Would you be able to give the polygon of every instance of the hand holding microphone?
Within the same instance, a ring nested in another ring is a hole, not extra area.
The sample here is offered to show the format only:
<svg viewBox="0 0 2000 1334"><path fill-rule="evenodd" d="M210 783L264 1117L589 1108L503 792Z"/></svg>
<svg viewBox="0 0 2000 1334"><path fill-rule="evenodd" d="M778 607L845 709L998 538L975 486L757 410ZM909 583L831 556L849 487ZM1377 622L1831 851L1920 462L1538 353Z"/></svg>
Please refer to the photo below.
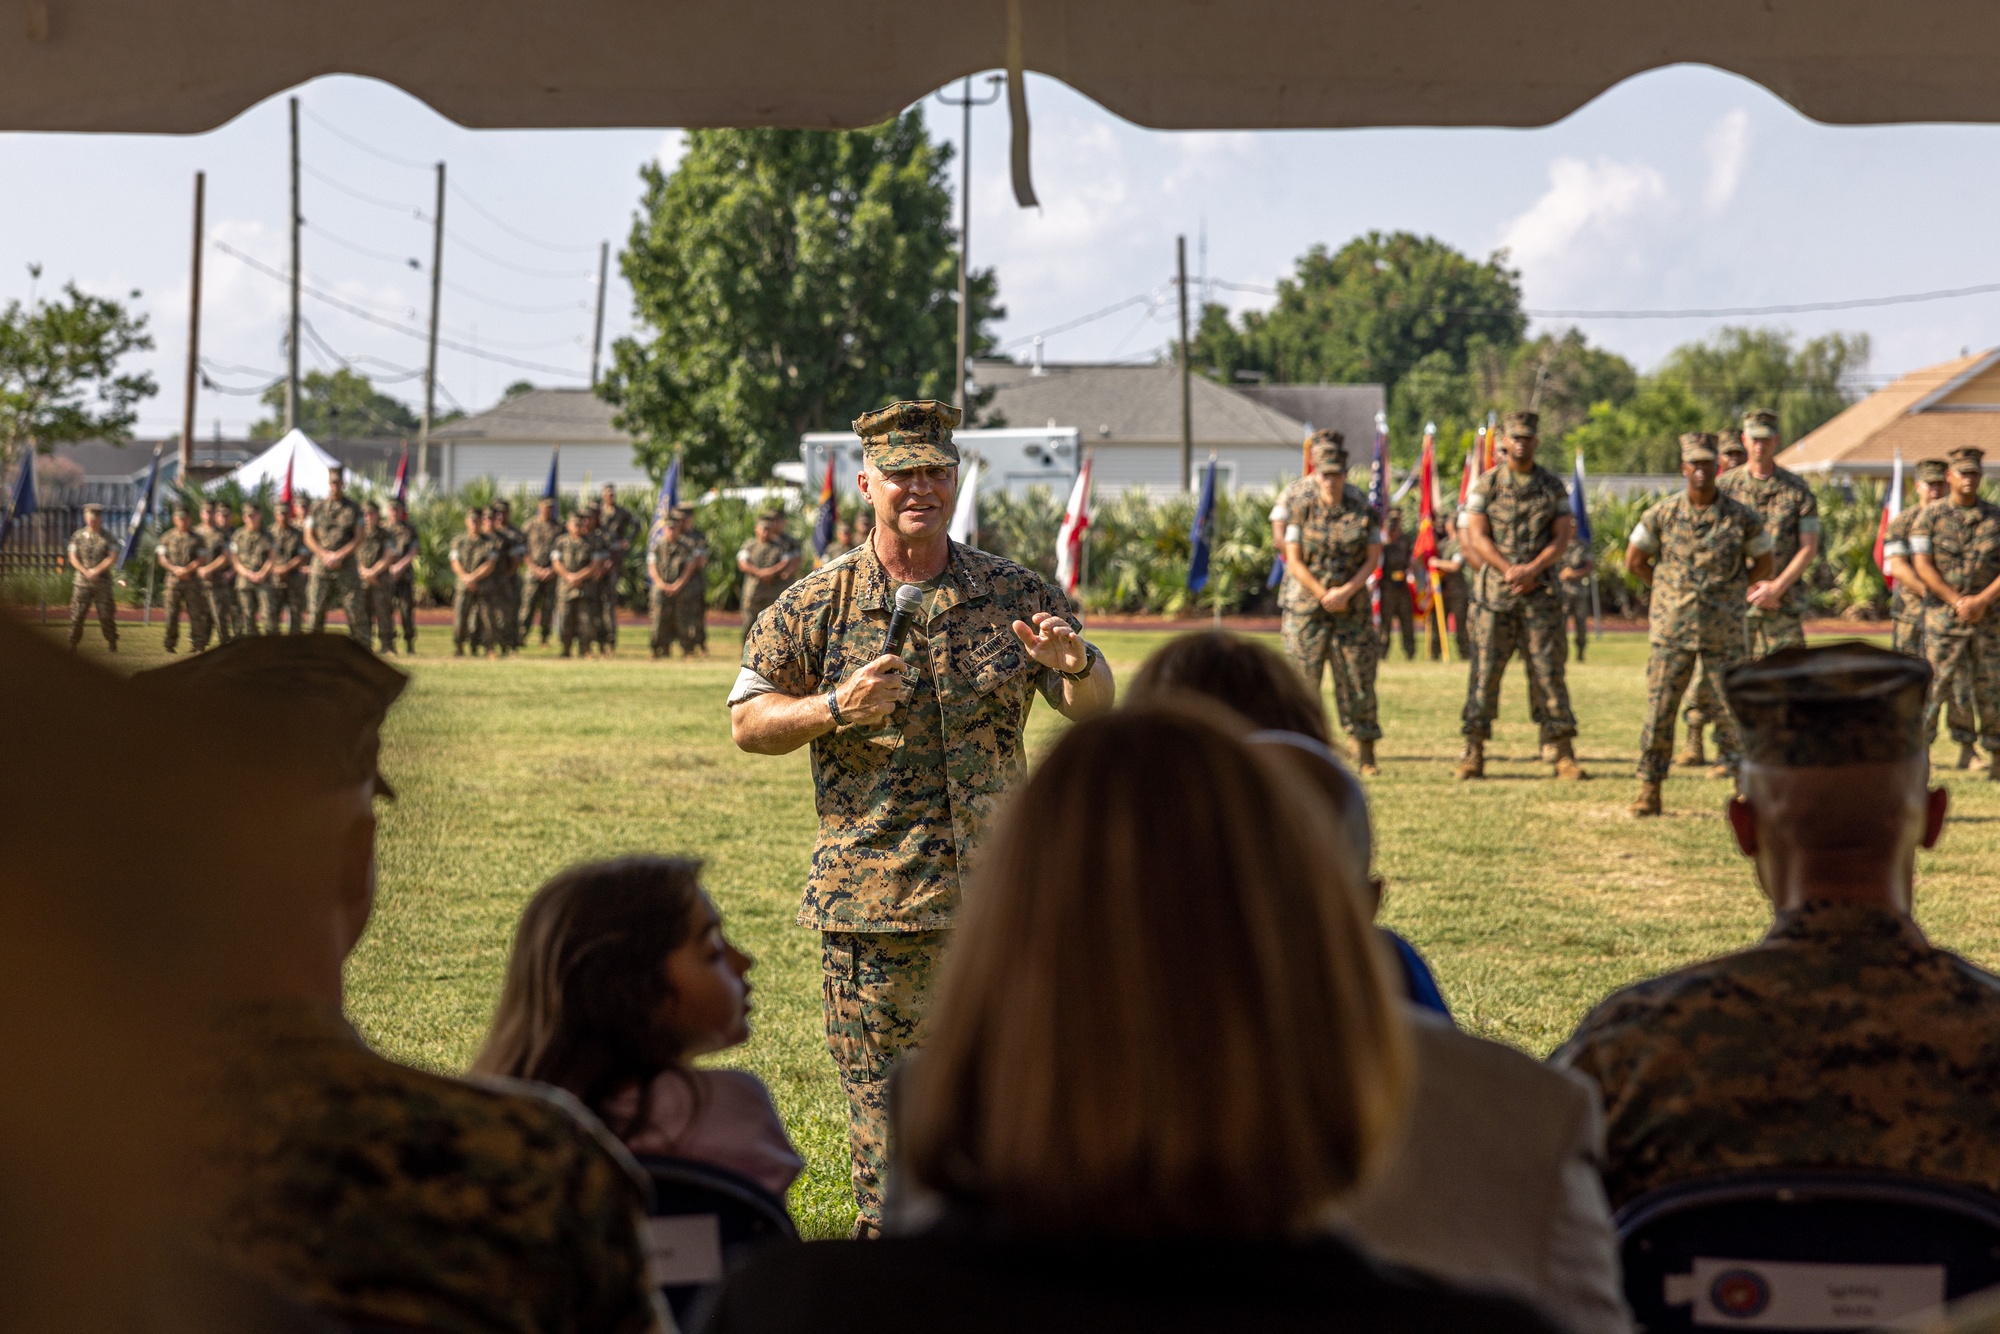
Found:
<svg viewBox="0 0 2000 1334"><path fill-rule="evenodd" d="M906 584L897 588L894 607L881 655L867 664L836 689L840 720L851 724L866 725L884 722L910 695L903 675L906 665L899 655L904 642L914 625L923 593L916 586Z"/></svg>

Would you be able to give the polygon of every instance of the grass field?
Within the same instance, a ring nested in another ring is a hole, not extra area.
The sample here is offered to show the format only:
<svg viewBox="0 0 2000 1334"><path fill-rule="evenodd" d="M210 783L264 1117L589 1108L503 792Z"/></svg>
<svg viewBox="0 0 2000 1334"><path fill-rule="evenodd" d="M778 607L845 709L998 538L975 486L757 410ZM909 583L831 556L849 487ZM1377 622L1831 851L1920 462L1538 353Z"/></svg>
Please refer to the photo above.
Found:
<svg viewBox="0 0 2000 1334"><path fill-rule="evenodd" d="M843 1102L821 1039L816 936L792 924L815 825L807 756L744 756L730 744L723 699L734 674L735 636L716 632L708 662L654 664L629 628L624 656L609 662L562 662L536 650L513 662L450 659L442 629L423 630L413 686L390 719L383 762L402 799L384 809L379 910L348 971L354 1022L387 1054L444 1071L463 1069L484 1033L520 903L560 866L634 850L697 853L733 934L758 957L754 1040L723 1058L766 1079L808 1164L791 1205L809 1234L843 1233L849 1224ZM1768 914L1720 816L1727 785L1695 777L1669 781L1664 819L1638 823L1627 818L1643 695L1643 637L1607 637L1569 676L1590 783L1561 785L1542 776L1517 666L1509 681L1486 783L1453 782L1464 667L1390 661L1381 674L1383 776L1372 783L1380 865L1390 884L1384 917L1428 955L1462 1026L1541 1056L1608 990L1636 978L1755 940ZM1944 841L1921 862L1919 918L1935 939L1989 965L2000 963L2000 892L1989 873L2000 838L2000 791L1975 774L1940 771L1955 803ZM1095 636L1117 672L1127 677L1163 634L1106 631ZM123 667L160 662L159 631L127 626ZM1032 744L1046 746L1061 719L1038 708Z"/></svg>

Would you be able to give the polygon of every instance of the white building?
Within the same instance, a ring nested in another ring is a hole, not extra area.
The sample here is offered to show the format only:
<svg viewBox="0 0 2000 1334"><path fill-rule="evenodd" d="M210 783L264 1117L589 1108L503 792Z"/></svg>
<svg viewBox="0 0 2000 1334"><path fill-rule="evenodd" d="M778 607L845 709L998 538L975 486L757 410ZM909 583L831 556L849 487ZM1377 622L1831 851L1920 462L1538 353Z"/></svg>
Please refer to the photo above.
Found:
<svg viewBox="0 0 2000 1334"><path fill-rule="evenodd" d="M650 486L652 479L634 457L634 437L612 424L613 407L587 389L534 389L515 395L492 408L432 431L437 484L450 493L477 479L489 477L503 494L524 486L538 491L546 480L553 451L560 445L559 485L566 493L607 484Z"/></svg>
<svg viewBox="0 0 2000 1334"><path fill-rule="evenodd" d="M1078 431L1074 427L1030 429L958 429L952 435L964 458L977 458L982 466L978 485L983 494L1003 490L1019 498L1034 486L1042 486L1059 499L1065 498L1079 467ZM792 481L794 467L808 501L816 501L824 484L829 457L833 463L836 494L844 496L854 491L861 461L861 443L853 432L815 432L802 437L800 465L777 464L776 475Z"/></svg>

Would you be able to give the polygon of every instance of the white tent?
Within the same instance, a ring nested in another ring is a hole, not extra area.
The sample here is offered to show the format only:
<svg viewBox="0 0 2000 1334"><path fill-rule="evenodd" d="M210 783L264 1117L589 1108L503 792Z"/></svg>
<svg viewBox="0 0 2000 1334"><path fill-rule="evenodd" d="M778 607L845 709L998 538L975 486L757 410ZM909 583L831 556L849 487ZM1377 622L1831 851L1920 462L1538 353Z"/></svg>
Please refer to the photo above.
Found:
<svg viewBox="0 0 2000 1334"><path fill-rule="evenodd" d="M247 491L253 491L268 478L275 494L281 494L289 468L294 493L302 491L317 497L327 494L330 469L342 466L299 429L294 428L261 454L210 485L214 488L226 480L234 480Z"/></svg>

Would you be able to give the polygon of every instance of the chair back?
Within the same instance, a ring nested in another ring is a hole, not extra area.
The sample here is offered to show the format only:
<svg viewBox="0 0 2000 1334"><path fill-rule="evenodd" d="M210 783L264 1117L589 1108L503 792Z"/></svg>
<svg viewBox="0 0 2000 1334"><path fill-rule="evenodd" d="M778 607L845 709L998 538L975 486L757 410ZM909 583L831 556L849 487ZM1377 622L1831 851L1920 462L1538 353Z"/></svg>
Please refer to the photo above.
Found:
<svg viewBox="0 0 2000 1334"><path fill-rule="evenodd" d="M726 1276L762 1246L798 1243L799 1236L783 1202L757 1183L734 1171L704 1162L662 1156L640 1155L637 1160L652 1180L653 1199L645 1225L651 1268L682 1330L695 1330L705 1325Z"/></svg>
<svg viewBox="0 0 2000 1334"><path fill-rule="evenodd" d="M1899 1322L2000 1283L2000 1198L1967 1187L1897 1174L1836 1171L1788 1171L1738 1174L1672 1184L1628 1202L1617 1214L1627 1299L1642 1334L1736 1327L1770 1330L1853 1331Z"/></svg>

